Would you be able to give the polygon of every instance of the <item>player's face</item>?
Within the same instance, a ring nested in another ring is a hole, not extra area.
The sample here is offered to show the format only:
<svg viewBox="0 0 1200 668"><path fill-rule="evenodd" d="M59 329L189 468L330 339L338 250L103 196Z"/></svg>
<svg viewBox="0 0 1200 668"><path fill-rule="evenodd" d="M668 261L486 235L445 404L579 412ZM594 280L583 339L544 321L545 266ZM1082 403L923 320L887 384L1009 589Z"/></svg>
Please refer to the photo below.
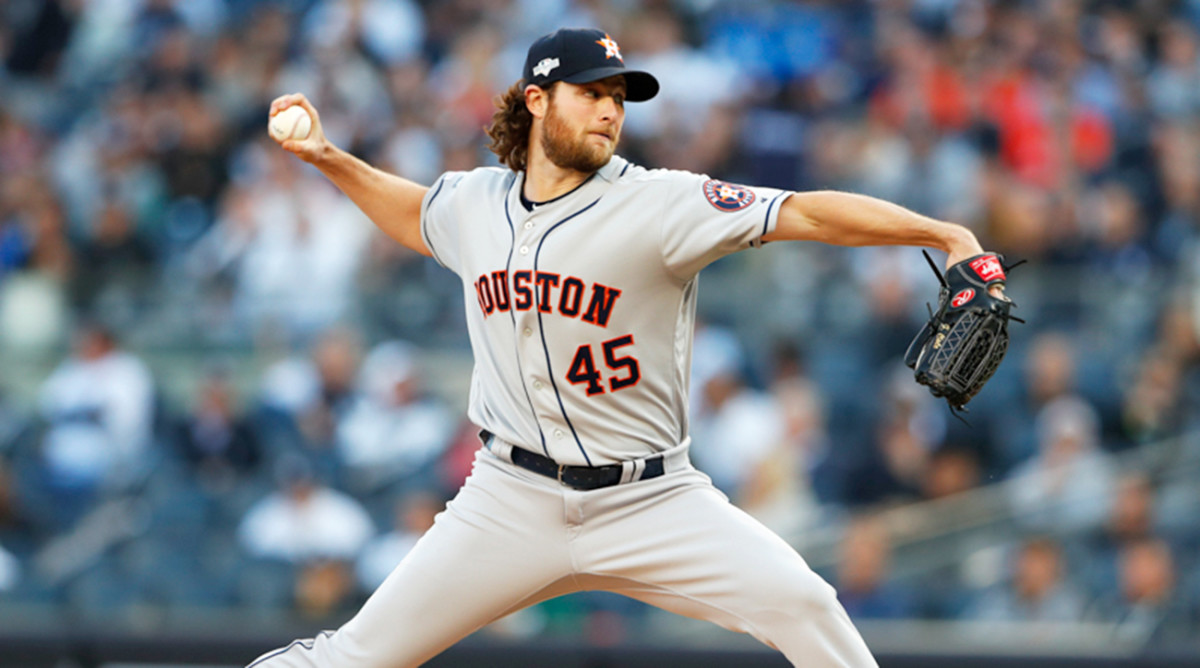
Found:
<svg viewBox="0 0 1200 668"><path fill-rule="evenodd" d="M559 83L550 99L540 137L545 154L558 167L585 172L594 172L609 162L618 143L624 115L625 82L620 75L593 82L582 84Z"/></svg>

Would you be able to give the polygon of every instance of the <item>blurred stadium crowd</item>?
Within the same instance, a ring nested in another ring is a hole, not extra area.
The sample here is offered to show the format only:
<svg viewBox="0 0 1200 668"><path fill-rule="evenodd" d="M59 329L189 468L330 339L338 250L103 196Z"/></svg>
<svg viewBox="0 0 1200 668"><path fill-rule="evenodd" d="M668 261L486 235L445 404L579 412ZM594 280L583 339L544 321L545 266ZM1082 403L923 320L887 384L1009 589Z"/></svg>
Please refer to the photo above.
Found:
<svg viewBox="0 0 1200 668"><path fill-rule="evenodd" d="M790 538L830 526L842 532L842 553L827 573L853 617L1105 622L1130 637L1196 638L1200 627L1200 445L1192 435L1200 399L1200 2L1185 0L897 0L805 2L683 0L14 0L0 5L0 350L8 361L52 351L47 375L27 397L4 367L0 374L0 491L0 605L55 605L78 614L117 615L136 608L238 608L319 618L352 612L407 550L466 475L477 438L429 354L467 356L458 279L386 239L317 173L274 146L265 134L266 107L275 95L300 90L316 103L331 139L373 163L425 184L444 171L495 163L483 144L493 95L513 82L532 38L563 25L601 25L619 40L628 63L655 73L664 86L658 100L630 107L620 153L641 164L705 172L727 180L793 189L837 188L876 195L973 228L987 247L1029 263L1013 271L1010 292L1029 325L1016 325L1010 356L962 424L913 382L899 360L937 288L918 250L777 245L727 258L705 272L693 373L694 459L738 503ZM880 509L970 493L987 485L1003 485L1014 530L992 570L894 576L888 558L894 536ZM645 611L597 597L546 603L511 632L583 632L609 642Z"/></svg>

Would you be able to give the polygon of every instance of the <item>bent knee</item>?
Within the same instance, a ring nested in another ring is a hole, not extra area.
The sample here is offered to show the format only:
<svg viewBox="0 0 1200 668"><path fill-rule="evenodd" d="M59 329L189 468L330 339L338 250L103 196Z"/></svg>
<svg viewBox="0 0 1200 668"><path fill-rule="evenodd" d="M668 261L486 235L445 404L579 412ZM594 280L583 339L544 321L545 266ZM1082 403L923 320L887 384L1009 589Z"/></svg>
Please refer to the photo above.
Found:
<svg viewBox="0 0 1200 668"><path fill-rule="evenodd" d="M842 609L835 589L815 573L809 572L770 583L761 599L763 612L770 614L781 615L798 620L827 615Z"/></svg>

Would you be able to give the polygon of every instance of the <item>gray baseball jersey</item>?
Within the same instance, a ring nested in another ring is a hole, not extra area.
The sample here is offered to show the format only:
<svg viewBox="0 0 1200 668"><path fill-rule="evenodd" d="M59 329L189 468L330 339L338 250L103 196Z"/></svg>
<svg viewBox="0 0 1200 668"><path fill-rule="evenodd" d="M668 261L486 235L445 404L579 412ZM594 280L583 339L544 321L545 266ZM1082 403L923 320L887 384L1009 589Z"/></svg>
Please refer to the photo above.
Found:
<svg viewBox="0 0 1200 668"><path fill-rule="evenodd" d="M469 633L508 614L547 599L582 590L606 590L751 635L782 652L793 664L816 668L876 666L872 656L833 591L787 543L729 502L688 459L687 391L698 271L715 259L755 244L774 227L785 191L737 186L685 172L642 169L616 157L577 189L530 211L521 203L522 174L488 168L445 174L422 201L421 232L435 258L463 278L468 326L476 361L469 407L471 421L496 435L477 454L471 475L425 535L351 620L339 629L268 652L252 664L255 668L390 668L419 665ZM514 464L513 447L531 450L568 465L629 464L653 455L662 462L661 474L644 479L631 474L618 484L583 491Z"/></svg>
<svg viewBox="0 0 1200 668"><path fill-rule="evenodd" d="M773 229L787 191L739 186L684 171L648 170L616 157L572 192L527 210L520 199L524 176L499 167L447 173L434 184L423 201L421 225L424 239L437 261L461 276L466 294L466 318L475 359L469 406L469 419L503 439L569 465L601 465L645 457L680 444L689 438L686 414L698 271L718 258L759 243L760 237Z"/></svg>

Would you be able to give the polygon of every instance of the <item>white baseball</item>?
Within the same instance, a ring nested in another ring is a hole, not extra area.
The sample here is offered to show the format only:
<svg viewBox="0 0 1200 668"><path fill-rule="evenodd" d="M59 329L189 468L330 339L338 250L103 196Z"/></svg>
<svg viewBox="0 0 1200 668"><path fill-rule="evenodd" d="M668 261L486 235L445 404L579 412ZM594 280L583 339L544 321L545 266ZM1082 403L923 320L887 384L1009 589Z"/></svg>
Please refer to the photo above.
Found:
<svg viewBox="0 0 1200 668"><path fill-rule="evenodd" d="M270 117L268 125L269 132L272 137L281 142L291 139L300 140L307 138L312 128L312 119L305 109L299 105L294 105L284 109L276 114Z"/></svg>

